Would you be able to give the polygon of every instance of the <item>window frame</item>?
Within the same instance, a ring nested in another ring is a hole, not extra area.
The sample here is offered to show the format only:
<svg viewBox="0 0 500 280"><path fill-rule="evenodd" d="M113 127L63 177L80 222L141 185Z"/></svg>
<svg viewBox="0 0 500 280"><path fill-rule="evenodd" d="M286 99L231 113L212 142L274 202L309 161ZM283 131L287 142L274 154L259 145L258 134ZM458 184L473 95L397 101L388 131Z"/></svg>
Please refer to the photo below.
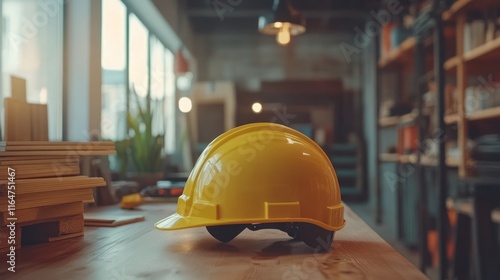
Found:
<svg viewBox="0 0 500 280"><path fill-rule="evenodd" d="M44 13L48 18L46 24L36 25L37 30L52 28L50 33L53 34L51 40L57 37L56 44L51 44L49 51L50 63L42 64L45 66L50 65L50 70L57 79L43 79L45 84L44 88L48 91L45 101L35 102L48 105L47 120L48 118L48 135L49 141L59 141L63 139L64 125L63 121L64 111L64 67L65 59L64 55L65 43L64 27L66 16L64 3L60 3L56 4L58 9L55 15L50 16L47 11L42 10L37 2L37 8L36 13ZM3 58L4 45L3 36L8 34L4 33L4 28L5 24L3 15L5 0L0 0L0 108L3 108L0 111L0 139L4 140L5 133L4 124L5 126L4 102L4 98L11 93L2 92L5 84L3 80L4 69L6 64ZM30 92L28 90L27 95L27 100L29 103L29 96ZM48 71L41 71L37 74L43 73ZM28 85L31 81L27 79Z"/></svg>
<svg viewBox="0 0 500 280"><path fill-rule="evenodd" d="M154 32L154 29L136 13L133 10L127 3L127 1L119 0L124 4L126 16L125 25L125 40L126 44L125 49L125 69L126 97L125 107L127 113L130 109L130 102L132 93L130 87L130 48L130 16L133 15L141 22L148 32L148 38L147 43L148 47L147 64L147 90L151 89L152 77L153 72L151 60L152 52L152 41L154 37L162 45L164 54L162 64L163 64L164 76L163 96L165 97L165 102L167 102L167 81L166 83L167 75L167 70L172 68L167 67L166 63L165 54L167 51L173 54L175 53L163 39ZM169 123L173 124L173 128L169 128L166 109L172 109L175 111L176 106L170 106L173 108L168 108L164 106L163 114L164 128L165 135L169 131L173 132L174 136L173 137L176 144L178 134L176 122L177 118L176 111L171 114L175 119ZM167 143L165 142L164 150L165 155L173 155L177 152L175 143L172 150L167 148ZM176 88L175 86L173 90L174 100L176 95ZM127 123L126 129L128 132L129 128ZM168 139L165 136L165 141Z"/></svg>
<svg viewBox="0 0 500 280"><path fill-rule="evenodd" d="M3 28L4 24L3 20L3 0L0 0L0 90L4 89L3 88L3 79L1 75L3 67L3 53L2 55L3 47ZM3 92L0 96L0 108L2 108L1 112L0 113L0 141L3 141L4 137L3 138L4 132L4 111Z"/></svg>

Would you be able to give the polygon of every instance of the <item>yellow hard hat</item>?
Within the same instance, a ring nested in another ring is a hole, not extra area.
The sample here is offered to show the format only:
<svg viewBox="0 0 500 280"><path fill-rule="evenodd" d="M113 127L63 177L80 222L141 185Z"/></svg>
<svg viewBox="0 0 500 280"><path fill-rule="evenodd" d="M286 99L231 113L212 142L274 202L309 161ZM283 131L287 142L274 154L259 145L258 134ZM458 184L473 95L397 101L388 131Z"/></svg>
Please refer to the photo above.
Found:
<svg viewBox="0 0 500 280"><path fill-rule="evenodd" d="M209 144L197 161L186 183L183 193L179 198L176 213L156 223L155 227L162 230L174 230L195 227L206 226L211 235L223 242L230 241L245 229L256 230L266 228L275 228L287 232L290 236L303 241L311 247L321 246L320 250L329 250L333 239L334 233L345 225L343 208L338 181L330 160L320 147L308 137L288 127L272 123L256 123L238 127L225 132Z"/></svg>

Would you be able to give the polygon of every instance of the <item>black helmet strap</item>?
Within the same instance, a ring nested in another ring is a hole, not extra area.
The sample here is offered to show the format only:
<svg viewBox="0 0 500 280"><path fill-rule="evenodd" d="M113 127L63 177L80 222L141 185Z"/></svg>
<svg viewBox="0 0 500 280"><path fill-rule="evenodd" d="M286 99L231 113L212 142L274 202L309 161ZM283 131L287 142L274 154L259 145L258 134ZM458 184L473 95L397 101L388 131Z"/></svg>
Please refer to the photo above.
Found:
<svg viewBox="0 0 500 280"><path fill-rule="evenodd" d="M259 224L250 224L245 227L251 231L255 231L265 229L277 229L281 231L285 232L291 237L296 240L300 240L300 234L298 226L293 223L263 223Z"/></svg>
<svg viewBox="0 0 500 280"><path fill-rule="evenodd" d="M242 224L238 224L214 226L207 226L207 230L213 237L222 242L226 243L230 241L240 234L244 229L248 229L254 231L265 229L276 229L285 232L295 240L302 241L307 244L307 245L320 251L329 251L333 242L334 232L332 231L326 230L321 227L312 224L300 222L292 223L294 222L281 222L279 223Z"/></svg>

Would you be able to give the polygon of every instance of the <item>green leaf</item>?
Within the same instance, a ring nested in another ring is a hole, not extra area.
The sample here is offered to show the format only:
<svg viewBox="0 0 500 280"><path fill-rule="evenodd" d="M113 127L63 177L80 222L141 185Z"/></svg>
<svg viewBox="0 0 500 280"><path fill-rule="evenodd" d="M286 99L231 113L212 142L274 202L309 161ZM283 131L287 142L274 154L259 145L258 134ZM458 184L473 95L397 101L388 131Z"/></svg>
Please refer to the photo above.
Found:
<svg viewBox="0 0 500 280"><path fill-rule="evenodd" d="M156 114L161 114L161 117L155 119L163 121L163 111L161 105L164 99L156 101L151 100L151 93L147 94L145 107L141 102L132 84L131 93L134 97L135 102L137 106L137 112L127 111L127 124L130 131L133 131L133 135L129 135L128 139L119 142L120 148L117 141L117 150L120 149L120 153L119 159L122 163L120 169L127 171L129 162L133 164L135 171L139 173L152 173L161 171L164 157L164 134L153 135L153 124Z"/></svg>

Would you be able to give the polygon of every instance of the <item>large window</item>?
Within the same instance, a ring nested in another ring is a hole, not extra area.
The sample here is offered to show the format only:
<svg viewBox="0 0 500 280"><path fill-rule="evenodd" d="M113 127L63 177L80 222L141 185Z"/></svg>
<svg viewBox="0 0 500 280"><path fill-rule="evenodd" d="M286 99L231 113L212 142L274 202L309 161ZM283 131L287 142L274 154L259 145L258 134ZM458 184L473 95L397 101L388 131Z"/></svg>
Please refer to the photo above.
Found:
<svg viewBox="0 0 500 280"><path fill-rule="evenodd" d="M127 79L126 56L126 18L127 14L125 5L119 0L104 0L102 8L102 38L101 42L102 54L102 92L101 135L103 139L119 140L124 138L126 134L126 117Z"/></svg>
<svg viewBox="0 0 500 280"><path fill-rule="evenodd" d="M150 77L151 77L150 84L150 93L153 100L154 108L153 130L153 135L161 134L165 134L164 101L165 103L165 71L164 48L162 44L155 36L151 36L150 39L151 52L150 61L151 70Z"/></svg>
<svg viewBox="0 0 500 280"><path fill-rule="evenodd" d="M3 97L10 97L10 76L14 75L27 80L27 101L31 103L40 103L48 105L49 130L49 139L59 141L62 137L62 67L63 33L63 7L59 1L25 0L0 0L1 11L0 32L2 38L0 67L1 73L0 107L3 108ZM4 116L1 116L1 123L4 123Z"/></svg>
<svg viewBox="0 0 500 280"><path fill-rule="evenodd" d="M175 78L173 66L174 62L174 56L172 52L164 47L162 43L152 35L151 40L151 94L153 98L162 100L162 108L161 108L163 120L158 120L155 122L161 126L156 127L157 131L165 133L165 151L170 154L175 152L175 114L176 110L175 99Z"/></svg>
<svg viewBox="0 0 500 280"><path fill-rule="evenodd" d="M102 120L101 125L103 138L114 140L122 139L127 136L126 126L126 111L135 112L137 108L137 103L133 92L136 92L142 105L146 95L150 94L154 108L153 134L165 133L165 152L171 154L175 152L176 134L175 114L176 110L175 103L175 81L173 67L173 55L155 35L151 33L139 18L134 14L127 11L127 7L119 0L103 0L102 19L102 67L103 71L102 100Z"/></svg>
<svg viewBox="0 0 500 280"><path fill-rule="evenodd" d="M176 103L175 90L176 92L174 69L174 54L169 50L165 48L165 63L166 67L165 76L165 85L166 89L165 98L165 111L166 125L165 148L166 152L170 154L175 152L175 148L176 140L175 136L176 128L176 123L175 119L176 113Z"/></svg>
<svg viewBox="0 0 500 280"><path fill-rule="evenodd" d="M141 21L133 14L129 14L129 63L129 77L130 83L140 97L145 97L149 89L149 68L148 64L149 46L149 35L148 31Z"/></svg>

